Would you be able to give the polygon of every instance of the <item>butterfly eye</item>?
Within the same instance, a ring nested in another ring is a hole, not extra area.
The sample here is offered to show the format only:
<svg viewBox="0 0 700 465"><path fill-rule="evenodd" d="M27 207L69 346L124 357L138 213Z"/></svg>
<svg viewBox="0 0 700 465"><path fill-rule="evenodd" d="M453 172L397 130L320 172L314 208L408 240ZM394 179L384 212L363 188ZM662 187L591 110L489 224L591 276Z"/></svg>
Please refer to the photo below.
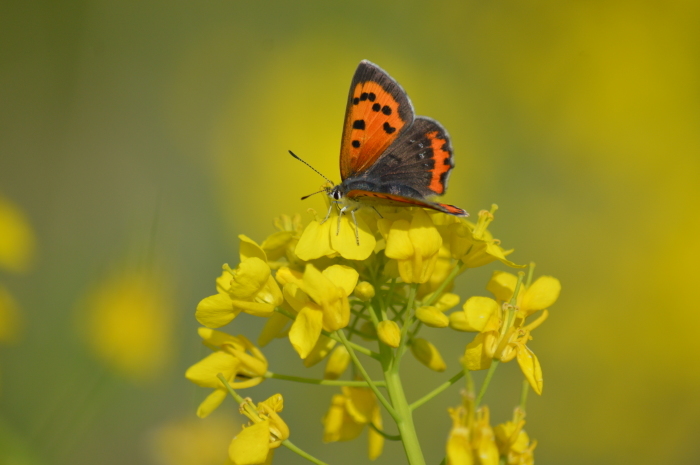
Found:
<svg viewBox="0 0 700 465"><path fill-rule="evenodd" d="M336 190L335 190L332 195L335 200L340 200L341 196L341 195L340 191Z"/></svg>

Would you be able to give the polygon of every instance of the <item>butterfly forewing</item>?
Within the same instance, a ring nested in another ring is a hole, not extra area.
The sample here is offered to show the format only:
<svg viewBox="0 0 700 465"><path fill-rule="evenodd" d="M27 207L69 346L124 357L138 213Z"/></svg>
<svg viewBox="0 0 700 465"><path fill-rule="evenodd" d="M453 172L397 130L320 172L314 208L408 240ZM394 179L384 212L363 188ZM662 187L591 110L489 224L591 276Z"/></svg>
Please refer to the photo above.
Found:
<svg viewBox="0 0 700 465"><path fill-rule="evenodd" d="M452 205L439 203L429 202L415 198L364 190L352 190L346 194L350 199L369 205L403 207L414 206L431 209L458 216L469 216L466 211L458 207Z"/></svg>
<svg viewBox="0 0 700 465"><path fill-rule="evenodd" d="M413 122L414 114L411 102L403 89L382 69L368 61L362 61L356 71L351 84L346 111L345 122L341 144L340 167L342 180L361 174L375 163L380 156Z"/></svg>

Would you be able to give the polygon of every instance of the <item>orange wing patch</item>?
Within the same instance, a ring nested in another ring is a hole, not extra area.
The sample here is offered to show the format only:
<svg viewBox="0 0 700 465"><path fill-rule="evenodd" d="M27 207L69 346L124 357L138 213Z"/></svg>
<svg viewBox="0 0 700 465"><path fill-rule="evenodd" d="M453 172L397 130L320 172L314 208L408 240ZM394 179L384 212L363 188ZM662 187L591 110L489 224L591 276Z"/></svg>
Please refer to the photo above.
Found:
<svg viewBox="0 0 700 465"><path fill-rule="evenodd" d="M364 82L356 85L352 93L352 98L345 124L341 156L341 175L345 178L361 172L369 168L397 137L400 132L409 122L402 119L399 110L399 102L377 82Z"/></svg>
<svg viewBox="0 0 700 465"><path fill-rule="evenodd" d="M434 167L432 171L432 175L429 187L432 191L439 195L444 194L447 181L447 177L450 170L453 166L451 159L451 153L446 148L448 145L447 139L439 137L438 131L433 131L426 134L426 138L430 141L430 145L432 149L434 162Z"/></svg>

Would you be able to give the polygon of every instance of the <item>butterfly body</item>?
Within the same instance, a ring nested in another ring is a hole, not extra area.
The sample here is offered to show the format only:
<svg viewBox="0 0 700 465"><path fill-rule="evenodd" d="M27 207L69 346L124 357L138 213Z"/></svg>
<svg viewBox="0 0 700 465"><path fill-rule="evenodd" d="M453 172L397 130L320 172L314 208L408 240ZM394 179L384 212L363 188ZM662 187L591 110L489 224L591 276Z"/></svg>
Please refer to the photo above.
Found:
<svg viewBox="0 0 700 465"><path fill-rule="evenodd" d="M450 172L454 166L449 136L446 131L437 121L421 116L416 117L410 100L401 86L379 67L364 59L358 66L352 81L347 104L344 128L341 144L340 167L342 183L326 190L332 200L342 205L341 212L349 210L353 212L364 205L415 206L432 209L459 216L467 216L466 211L450 205L432 202L427 198L444 194Z"/></svg>

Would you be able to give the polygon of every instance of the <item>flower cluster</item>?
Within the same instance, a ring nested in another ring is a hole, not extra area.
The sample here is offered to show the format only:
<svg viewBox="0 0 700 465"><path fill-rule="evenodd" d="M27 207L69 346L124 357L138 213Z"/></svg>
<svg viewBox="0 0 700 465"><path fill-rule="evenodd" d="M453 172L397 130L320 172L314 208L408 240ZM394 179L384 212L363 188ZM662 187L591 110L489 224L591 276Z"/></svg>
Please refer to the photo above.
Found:
<svg viewBox="0 0 700 465"><path fill-rule="evenodd" d="M561 287L555 278L543 276L532 282L532 266L528 277L497 271L485 288L495 297L472 296L460 306L460 296L453 292L455 278L466 270L496 262L515 268L524 268L507 259L512 250L505 250L489 231L496 209L495 204L490 211L480 211L476 222L420 208L362 209L352 218L334 213L325 221L315 218L303 227L299 216L275 219L277 231L259 244L241 234L239 260L235 268L225 264L216 284L217 293L200 301L196 311L200 337L212 353L188 369L185 377L200 386L215 390L200 404L197 414L205 418L230 394L238 400L244 414L253 422L232 443L228 454L234 464L270 463L269 450L281 444L309 458L288 440L289 431L276 414L279 410L264 402L254 409L235 390L256 386L267 379L279 379L340 387L323 420L325 442L353 440L368 426L369 458L380 456L385 438L401 438L410 463L420 463L421 453L410 412L427 401L474 370L494 370L498 363L517 359L526 380L536 393L542 393L542 371L539 361L527 344L532 338L531 332L547 318L548 308L556 301ZM495 463L504 458L510 463L530 463L533 448L522 429L522 417L491 430L488 409L471 400L451 412L454 426L447 443L449 463ZM409 405L398 376L401 357L408 352L428 368L440 373L449 367L435 343L418 334L423 326L476 333L471 341L466 339L462 365L449 383ZM313 380L271 371L260 348L279 338L286 338L307 368L326 359L324 380ZM267 319L255 345L244 336L234 336L215 330L232 322L243 313ZM376 381L368 375L364 362L378 361L385 379ZM395 421L398 437L383 431L382 408ZM474 453L483 458L478 462L463 461L459 457ZM255 454L248 454L245 444L256 444ZM342 379L350 366L349 380Z"/></svg>

